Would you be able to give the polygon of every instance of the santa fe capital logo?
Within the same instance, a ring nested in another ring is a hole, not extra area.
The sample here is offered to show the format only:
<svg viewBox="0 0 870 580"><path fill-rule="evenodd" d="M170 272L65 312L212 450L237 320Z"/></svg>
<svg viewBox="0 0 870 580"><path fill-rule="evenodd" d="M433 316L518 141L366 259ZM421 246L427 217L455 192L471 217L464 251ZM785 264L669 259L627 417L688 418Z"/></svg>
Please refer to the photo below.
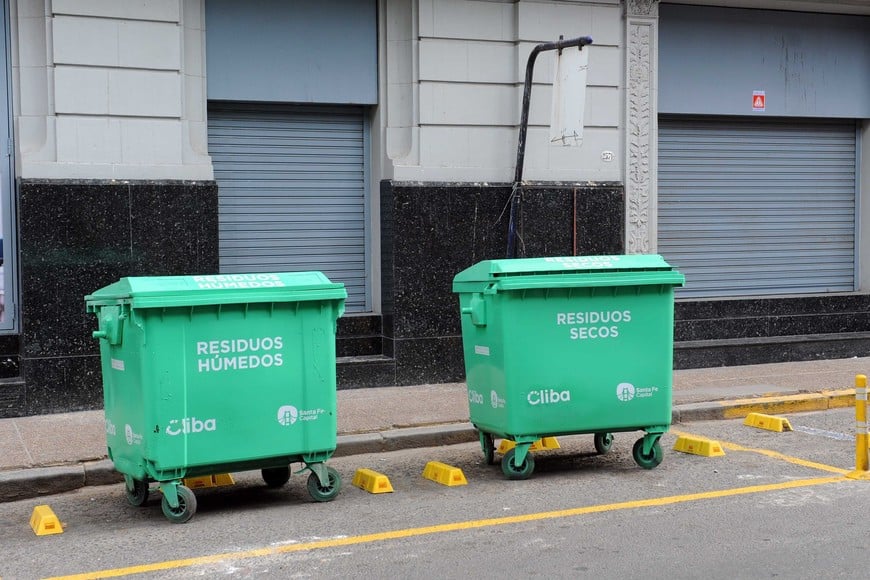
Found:
<svg viewBox="0 0 870 580"><path fill-rule="evenodd" d="M635 396L636 388L630 383L619 383L616 388L616 393L619 400L624 402L631 401Z"/></svg>
<svg viewBox="0 0 870 580"><path fill-rule="evenodd" d="M298 418L298 410L295 406L287 405L279 408L277 414L277 419L280 424L284 426L288 426L294 424Z"/></svg>

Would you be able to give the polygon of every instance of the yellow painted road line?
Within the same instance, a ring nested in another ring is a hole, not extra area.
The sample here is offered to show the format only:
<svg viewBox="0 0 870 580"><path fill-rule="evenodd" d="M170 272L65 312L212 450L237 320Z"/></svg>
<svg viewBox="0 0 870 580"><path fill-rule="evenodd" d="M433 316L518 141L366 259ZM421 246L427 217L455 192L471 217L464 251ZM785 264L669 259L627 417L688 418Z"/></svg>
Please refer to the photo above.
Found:
<svg viewBox="0 0 870 580"><path fill-rule="evenodd" d="M209 564L230 560L237 560L369 543L496 526L526 523L535 521L580 516L590 514L623 510L665 506L688 502L807 487L851 481L843 477L824 477L698 493L615 503L505 517L457 522L453 523L396 530L384 532L272 547L141 565L52 578L47 580L84 580L108 578Z"/></svg>
<svg viewBox="0 0 870 580"><path fill-rule="evenodd" d="M833 473L844 475L850 472L849 470L843 469L828 465L810 461L782 454L771 450L750 448L744 447L736 444L728 443L722 443L723 447L731 450L758 453L772 458L781 460L798 465L823 471Z"/></svg>
<svg viewBox="0 0 870 580"><path fill-rule="evenodd" d="M759 454L805 467L842 475L849 473L849 470L806 460L784 454L770 450L745 447L734 443L719 441L722 448L729 450L755 453ZM672 433L678 436L698 437L681 431L671 430Z"/></svg>

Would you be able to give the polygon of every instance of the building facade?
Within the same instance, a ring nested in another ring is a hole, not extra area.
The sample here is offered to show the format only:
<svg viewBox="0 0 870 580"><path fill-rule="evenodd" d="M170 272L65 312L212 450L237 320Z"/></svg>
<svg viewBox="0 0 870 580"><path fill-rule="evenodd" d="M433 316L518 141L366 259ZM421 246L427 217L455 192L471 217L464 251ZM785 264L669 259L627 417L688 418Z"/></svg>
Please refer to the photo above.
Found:
<svg viewBox="0 0 870 580"><path fill-rule="evenodd" d="M125 276L320 270L348 287L347 314L338 322L339 388L450 382L464 379L459 318L452 276L481 259L504 257L527 58L536 44L590 35L583 146L559 147L548 144L555 53L541 53L534 68L518 227L520 256L661 253L688 277L676 306L675 365L691 367L865 355L870 344L870 204L862 202L870 187L870 1L742 0L660 2L654 0L264 0L254 3L224 0L5 0L3 7L4 98L0 99L0 226L2 230L4 307L0 327L0 417L99 408L102 396L94 317L85 312L83 296Z"/></svg>

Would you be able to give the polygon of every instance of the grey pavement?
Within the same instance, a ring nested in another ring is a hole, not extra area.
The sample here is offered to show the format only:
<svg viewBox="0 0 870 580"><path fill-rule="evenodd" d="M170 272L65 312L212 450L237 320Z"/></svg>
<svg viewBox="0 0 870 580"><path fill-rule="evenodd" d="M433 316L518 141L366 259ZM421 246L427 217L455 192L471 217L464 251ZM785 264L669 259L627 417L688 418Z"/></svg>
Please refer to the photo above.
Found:
<svg viewBox="0 0 870 580"><path fill-rule="evenodd" d="M674 422L746 416L751 411L778 413L825 409L853 404L854 379L857 374L870 375L870 357L701 369L674 371ZM97 410L18 418L0 419L0 502L68 491L82 486L112 483L122 480L106 456L104 414ZM338 438L336 456L458 443L478 440L470 421L465 383L444 384L375 388L339 391L337 400Z"/></svg>

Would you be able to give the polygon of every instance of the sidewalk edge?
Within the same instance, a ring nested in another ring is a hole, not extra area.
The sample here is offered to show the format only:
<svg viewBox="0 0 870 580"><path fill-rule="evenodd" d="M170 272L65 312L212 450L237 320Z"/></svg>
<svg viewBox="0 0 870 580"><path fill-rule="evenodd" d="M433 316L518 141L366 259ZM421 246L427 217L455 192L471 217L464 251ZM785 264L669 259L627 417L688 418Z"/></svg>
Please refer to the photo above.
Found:
<svg viewBox="0 0 870 580"><path fill-rule="evenodd" d="M673 407L673 423L683 423L695 421L742 418L753 412L775 414L817 411L854 406L855 397L853 388L795 395L763 397L677 405ZM71 491L85 486L114 484L123 481L123 476L115 471L111 460L106 459L52 467L41 467L0 472L0 503L15 501ZM398 450L451 445L478 441L478 434L470 422L397 429L372 433L341 435L337 437L337 447L333 457L341 457Z"/></svg>
<svg viewBox="0 0 870 580"><path fill-rule="evenodd" d="M825 410L853 406L855 400L854 389L844 389L794 395L764 397L686 404L674 408L674 422L686 422L708 420L743 418L752 413L777 414Z"/></svg>
<svg viewBox="0 0 870 580"><path fill-rule="evenodd" d="M10 502L72 491L87 486L116 484L123 481L123 476L115 470L112 460L104 459L60 466L27 468L0 472L0 503ZM341 457L406 449L451 445L479 440L471 423L459 423L400 429L375 433L340 435L337 439L337 447L333 457Z"/></svg>

